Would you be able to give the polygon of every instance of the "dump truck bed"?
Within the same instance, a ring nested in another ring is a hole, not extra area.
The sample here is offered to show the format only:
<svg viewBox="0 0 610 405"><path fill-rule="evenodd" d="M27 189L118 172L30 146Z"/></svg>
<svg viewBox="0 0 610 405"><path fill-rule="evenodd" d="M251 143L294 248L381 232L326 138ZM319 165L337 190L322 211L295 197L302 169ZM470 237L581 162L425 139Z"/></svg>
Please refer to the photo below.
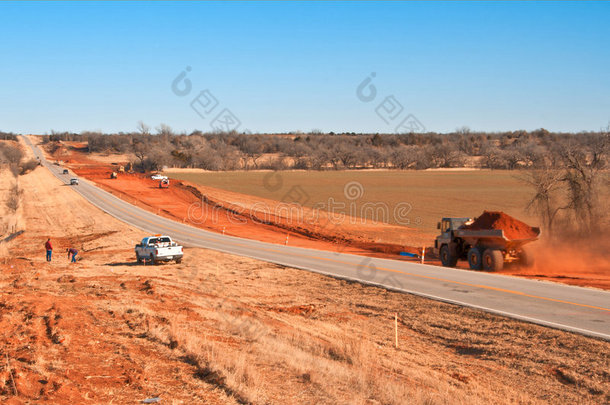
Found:
<svg viewBox="0 0 610 405"><path fill-rule="evenodd" d="M522 239L509 239L502 230L494 229L482 230L458 229L454 231L454 235L463 239L474 246L478 242L487 245L491 245L500 246L506 248L518 248L526 244L537 240L540 234L540 228L531 228L537 234L534 237Z"/></svg>

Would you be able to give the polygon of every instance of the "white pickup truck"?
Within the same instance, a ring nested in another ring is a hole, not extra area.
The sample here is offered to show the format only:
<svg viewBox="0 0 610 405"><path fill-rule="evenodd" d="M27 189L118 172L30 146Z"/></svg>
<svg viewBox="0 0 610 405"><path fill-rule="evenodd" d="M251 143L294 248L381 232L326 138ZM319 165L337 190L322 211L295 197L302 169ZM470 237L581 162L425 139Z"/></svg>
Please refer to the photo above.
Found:
<svg viewBox="0 0 610 405"><path fill-rule="evenodd" d="M174 260L177 264L182 261L183 253L183 247L172 241L172 239L168 236L157 235L143 238L141 242L135 246L135 251L138 263L148 262L152 264L158 263L162 261L166 262Z"/></svg>

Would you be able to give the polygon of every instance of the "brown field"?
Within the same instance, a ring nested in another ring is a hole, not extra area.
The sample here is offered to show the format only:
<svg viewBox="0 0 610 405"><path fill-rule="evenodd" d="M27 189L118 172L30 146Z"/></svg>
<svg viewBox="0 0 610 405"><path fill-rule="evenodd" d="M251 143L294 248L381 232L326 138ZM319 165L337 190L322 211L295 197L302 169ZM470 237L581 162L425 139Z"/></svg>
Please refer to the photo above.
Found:
<svg viewBox="0 0 610 405"><path fill-rule="evenodd" d="M398 203L408 203L412 210L407 214L408 226L418 228L431 237L436 236L436 224L442 216L471 217L479 215L484 210L496 210L503 211L533 225L537 222L536 218L524 209L532 192L518 177L524 175L517 171L487 170L411 171L372 170L358 171L285 171L280 172L256 171L222 172L200 172L174 171L170 169L164 172L170 177L194 183L273 200L290 200L289 192L293 186L301 186L308 198L302 203L310 208L319 203L328 203L329 198L346 205L342 212L349 214L350 203L356 203L356 215L378 220L382 217L373 218L372 211L362 209L362 204L383 202L389 206L391 212ZM346 198L344 191L345 185L355 181L362 185L363 193L361 197L353 200ZM389 224L406 225L396 221L395 215L389 215Z"/></svg>
<svg viewBox="0 0 610 405"><path fill-rule="evenodd" d="M132 247L143 234L96 209L41 167L19 179L25 191L23 198L24 233L3 246L9 251L0 261L0 402L9 404L134 403L159 395L164 403L259 404L272 403L371 404L604 403L610 401L608 378L610 343L434 301L202 249L188 249L181 265L136 266ZM43 242L49 235L55 244L55 259L49 264L44 259ZM83 259L71 266L61 250L76 245ZM394 347L394 314L398 319L398 348ZM6 195L7 183L0 183L2 197Z"/></svg>

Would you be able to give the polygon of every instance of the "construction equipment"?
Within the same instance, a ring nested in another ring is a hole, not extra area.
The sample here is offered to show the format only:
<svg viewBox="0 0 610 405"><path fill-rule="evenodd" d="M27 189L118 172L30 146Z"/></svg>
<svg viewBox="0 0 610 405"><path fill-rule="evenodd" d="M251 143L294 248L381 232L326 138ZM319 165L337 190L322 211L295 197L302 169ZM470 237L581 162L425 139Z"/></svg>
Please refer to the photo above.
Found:
<svg viewBox="0 0 610 405"><path fill-rule="evenodd" d="M441 234L435 239L435 249L439 256L443 265L447 267L455 267L459 259L468 260L471 270L500 271L506 263L516 262L524 266L530 266L534 263L531 253L524 249L525 245L538 239L540 235L540 229L536 227L531 227L503 213L491 212L485 212L474 221L469 218L443 218L436 227L441 230ZM498 226L499 221L489 226L489 218L494 215L502 215L502 222ZM501 224L510 223L510 226Z"/></svg>
<svg viewBox="0 0 610 405"><path fill-rule="evenodd" d="M159 188L169 188L169 180L168 178L164 178L159 181Z"/></svg>

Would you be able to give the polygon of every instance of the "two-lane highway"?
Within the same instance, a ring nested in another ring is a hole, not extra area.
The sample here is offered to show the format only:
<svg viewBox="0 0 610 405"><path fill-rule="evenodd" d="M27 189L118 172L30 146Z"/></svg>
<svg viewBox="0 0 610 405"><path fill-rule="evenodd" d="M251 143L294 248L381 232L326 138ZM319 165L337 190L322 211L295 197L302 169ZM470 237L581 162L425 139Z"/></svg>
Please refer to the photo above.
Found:
<svg viewBox="0 0 610 405"><path fill-rule="evenodd" d="M91 203L119 220L152 234L163 233L171 236L187 246L206 248L324 274L381 286L391 289L465 306L543 325L610 340L610 292L514 277L384 259L372 258L348 254L278 245L218 234L190 226L158 216L128 203L97 187L84 179L80 179L80 185L71 188ZM37 146L33 145L28 137L22 137L44 166L62 181L68 184L70 176L61 174L62 168L48 163Z"/></svg>

